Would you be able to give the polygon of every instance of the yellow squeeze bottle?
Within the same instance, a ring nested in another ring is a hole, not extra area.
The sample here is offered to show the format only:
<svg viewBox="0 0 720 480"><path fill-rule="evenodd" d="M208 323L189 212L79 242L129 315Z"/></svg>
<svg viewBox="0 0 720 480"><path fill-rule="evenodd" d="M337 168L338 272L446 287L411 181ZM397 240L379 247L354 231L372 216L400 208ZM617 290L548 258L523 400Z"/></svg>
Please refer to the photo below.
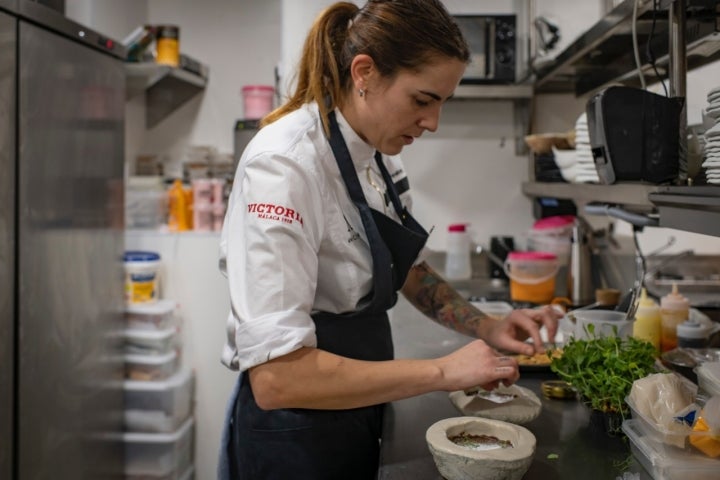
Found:
<svg viewBox="0 0 720 480"><path fill-rule="evenodd" d="M653 299L648 297L645 287L641 292L641 296L638 302L638 307L635 316L635 320L633 326L633 337L650 342L659 353L661 342L662 319L659 305Z"/></svg>

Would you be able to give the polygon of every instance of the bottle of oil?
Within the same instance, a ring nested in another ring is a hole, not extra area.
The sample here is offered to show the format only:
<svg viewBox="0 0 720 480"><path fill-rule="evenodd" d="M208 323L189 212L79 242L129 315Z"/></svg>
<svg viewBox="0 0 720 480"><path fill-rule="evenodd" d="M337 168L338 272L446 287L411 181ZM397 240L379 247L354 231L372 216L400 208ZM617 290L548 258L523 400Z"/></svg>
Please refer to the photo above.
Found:
<svg viewBox="0 0 720 480"><path fill-rule="evenodd" d="M635 316L635 320L633 326L633 336L652 343L658 353L661 345L661 319L660 306L651 298L647 296L646 288L642 288L641 296L638 302L638 307Z"/></svg>
<svg viewBox="0 0 720 480"><path fill-rule="evenodd" d="M169 206L168 219L168 229L171 231L185 231L190 229L190 225L188 215L187 200L186 193L181 180L176 178L168 191L168 202Z"/></svg>

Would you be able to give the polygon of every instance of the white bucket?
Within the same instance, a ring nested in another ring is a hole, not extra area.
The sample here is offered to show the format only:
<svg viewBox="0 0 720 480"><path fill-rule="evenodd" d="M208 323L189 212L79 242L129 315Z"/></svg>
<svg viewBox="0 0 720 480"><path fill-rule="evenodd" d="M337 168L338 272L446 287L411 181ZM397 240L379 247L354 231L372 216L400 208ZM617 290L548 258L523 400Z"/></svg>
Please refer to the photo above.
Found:
<svg viewBox="0 0 720 480"><path fill-rule="evenodd" d="M126 251L123 258L125 270L125 300L127 304L136 304L151 303L157 301L159 297L159 277L160 257L159 253L143 251Z"/></svg>

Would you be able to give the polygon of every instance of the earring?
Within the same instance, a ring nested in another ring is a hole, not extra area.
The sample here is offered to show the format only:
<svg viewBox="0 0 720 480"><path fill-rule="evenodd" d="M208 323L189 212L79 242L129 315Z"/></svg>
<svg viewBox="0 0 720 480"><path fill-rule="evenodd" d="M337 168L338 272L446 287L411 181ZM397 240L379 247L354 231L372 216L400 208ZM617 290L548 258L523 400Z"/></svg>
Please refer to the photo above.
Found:
<svg viewBox="0 0 720 480"><path fill-rule="evenodd" d="M365 90L363 89L359 89L358 92L360 97L364 97L365 93Z"/></svg>

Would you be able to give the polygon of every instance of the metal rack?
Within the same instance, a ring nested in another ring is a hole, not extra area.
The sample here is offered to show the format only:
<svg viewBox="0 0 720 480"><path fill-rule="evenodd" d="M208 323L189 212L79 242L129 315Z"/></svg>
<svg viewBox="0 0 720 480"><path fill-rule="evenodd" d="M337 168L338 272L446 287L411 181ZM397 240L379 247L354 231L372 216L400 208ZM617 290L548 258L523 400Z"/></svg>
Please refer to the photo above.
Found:
<svg viewBox="0 0 720 480"><path fill-rule="evenodd" d="M632 182L602 185L528 182L522 185L523 194L533 197L551 197L575 200L584 203L596 202L625 206L636 211L658 215L658 226L711 235L720 236L720 186L686 186L652 185ZM536 84L536 92L586 93L610 82L623 80L630 85L638 82L636 66L620 54L610 68L602 62L612 62L613 57L611 53L619 39L629 31L634 0L627 0L614 9L559 56L555 64L542 71ZM660 7L667 13L665 34L659 36L668 38L664 57L658 60L669 80L669 96L686 96L686 77L688 69L720 59L720 2L692 0L660 0ZM683 109L680 128L681 156L685 150L687 115ZM640 6L638 17L645 23L652 8L652 1L647 1ZM593 78L601 64L609 72Z"/></svg>
<svg viewBox="0 0 720 480"><path fill-rule="evenodd" d="M194 72L187 69L157 64L153 62L145 62L141 63L125 63L127 81L126 92L126 98L129 99L144 93L146 97L146 127L151 129L155 126L172 112L204 90L207 83L208 75L208 68L194 61Z"/></svg>
<svg viewBox="0 0 720 480"><path fill-rule="evenodd" d="M578 96L585 95L614 82L635 86L640 84L632 49L632 19L635 0L625 0L559 54L552 63L539 69L535 86L536 93L572 93ZM710 0L659 0L658 11L653 13L653 0L645 0L638 6L637 25L638 42L644 46L652 35L651 46L656 58L656 66L661 76L668 77L673 81L671 60L685 61L679 57L680 51L687 52L687 67L693 69L720 59L720 3ZM645 63L641 68L646 76L655 76L651 64ZM668 35L683 42L665 42ZM676 38L677 34L683 35L682 39Z"/></svg>

